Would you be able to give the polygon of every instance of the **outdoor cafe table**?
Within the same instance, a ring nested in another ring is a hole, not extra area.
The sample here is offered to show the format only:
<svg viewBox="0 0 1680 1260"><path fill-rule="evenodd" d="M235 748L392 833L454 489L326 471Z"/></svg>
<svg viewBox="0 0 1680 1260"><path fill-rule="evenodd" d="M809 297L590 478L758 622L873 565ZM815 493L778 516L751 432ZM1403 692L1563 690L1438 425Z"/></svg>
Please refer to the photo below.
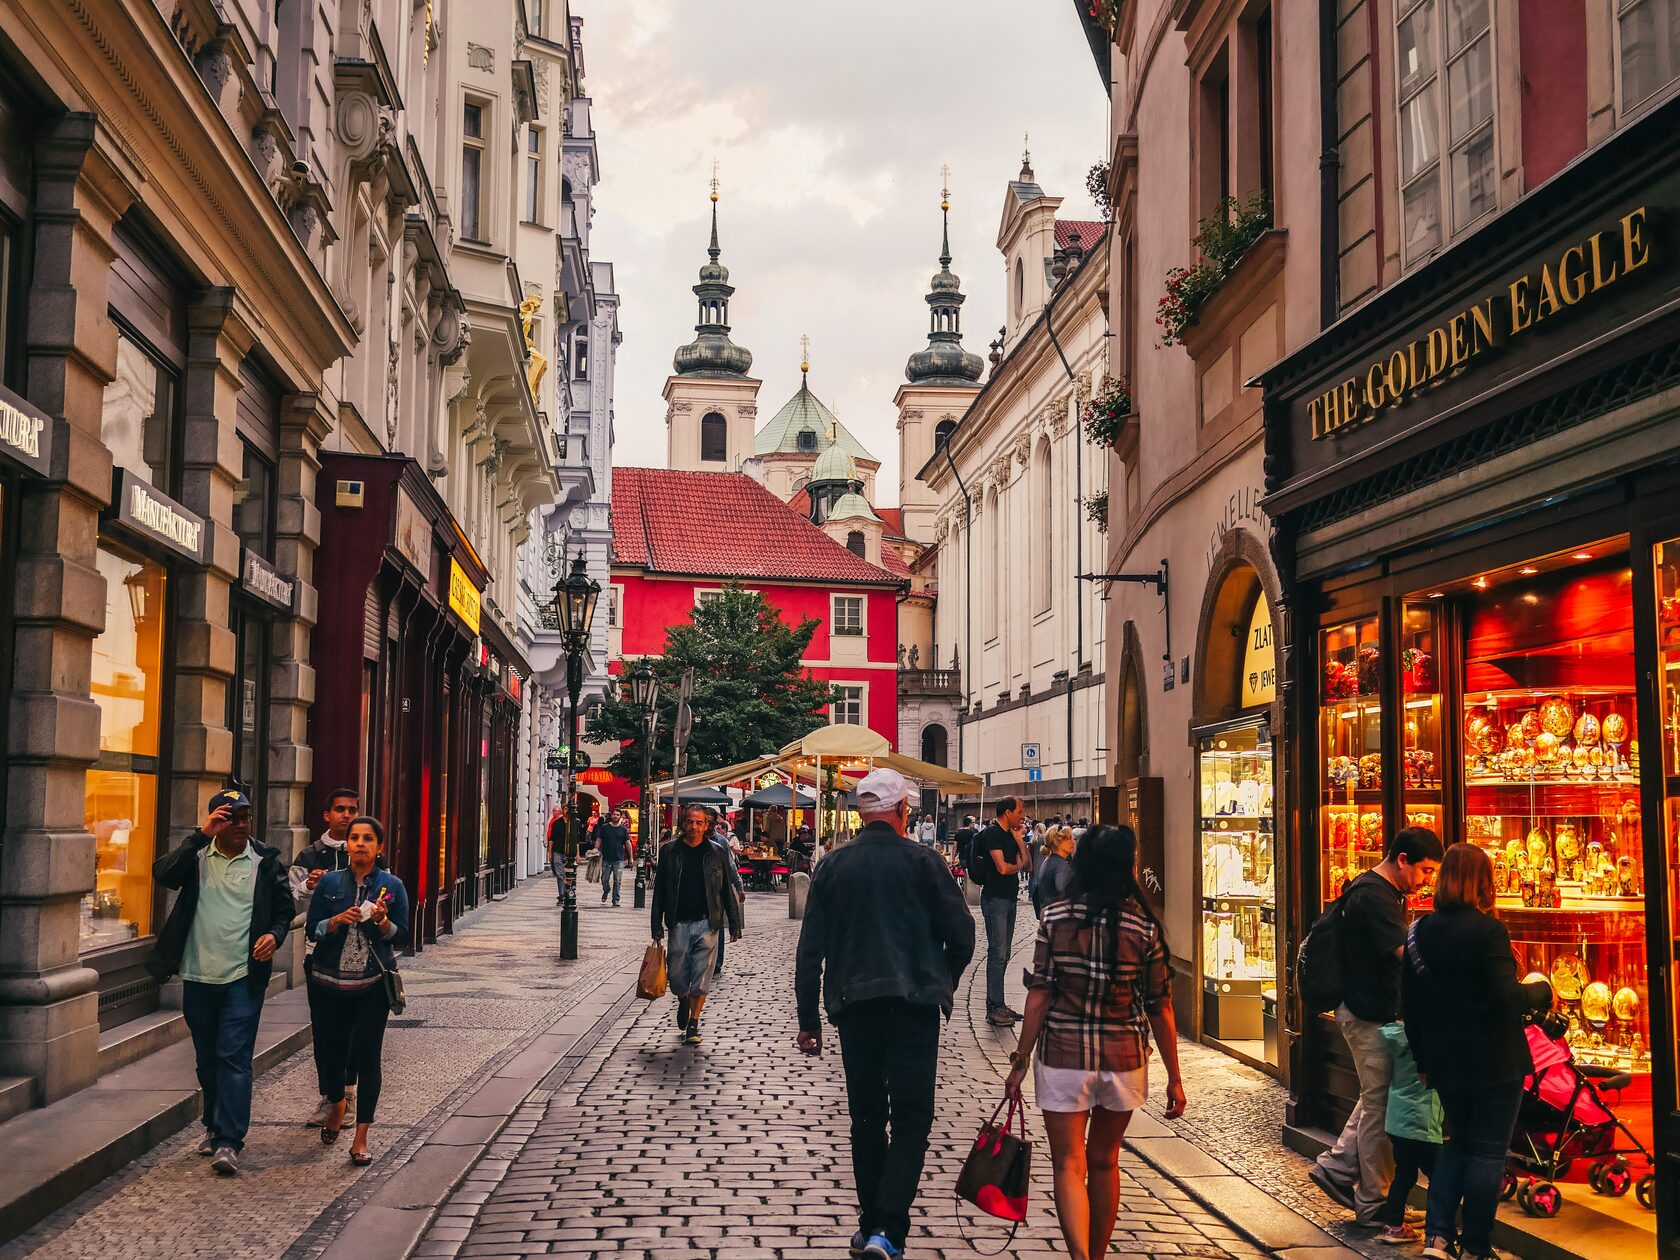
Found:
<svg viewBox="0 0 1680 1260"><path fill-rule="evenodd" d="M742 857L753 867L752 887L768 891L773 890L773 880L771 872L781 860L774 850L754 847L743 849Z"/></svg>

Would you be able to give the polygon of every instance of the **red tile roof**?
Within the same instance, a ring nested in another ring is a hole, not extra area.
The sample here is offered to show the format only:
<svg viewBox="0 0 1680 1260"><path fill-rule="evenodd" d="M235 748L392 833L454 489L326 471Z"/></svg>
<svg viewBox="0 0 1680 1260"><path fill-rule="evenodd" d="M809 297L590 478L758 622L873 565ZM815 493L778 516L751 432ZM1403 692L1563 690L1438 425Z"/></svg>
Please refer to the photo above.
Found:
<svg viewBox="0 0 1680 1260"><path fill-rule="evenodd" d="M890 542L882 542L883 567L897 578L907 581L910 576L910 569L902 557Z"/></svg>
<svg viewBox="0 0 1680 1260"><path fill-rule="evenodd" d="M788 501L788 505L791 510L808 519L810 515L810 495L807 488L801 487Z"/></svg>
<svg viewBox="0 0 1680 1260"><path fill-rule="evenodd" d="M1103 222L1070 220L1058 220L1054 223L1056 247L1065 248L1072 240L1077 240L1082 250L1088 253L1101 243L1108 231L1109 225Z"/></svg>
<svg viewBox="0 0 1680 1260"><path fill-rule="evenodd" d="M903 511L902 507L892 508L874 507L876 514L886 526L886 535L893 537L905 537L903 522Z"/></svg>
<svg viewBox="0 0 1680 1260"><path fill-rule="evenodd" d="M612 475L613 563L664 572L757 579L798 579L895 586L900 579L854 555L745 474L614 467Z"/></svg>

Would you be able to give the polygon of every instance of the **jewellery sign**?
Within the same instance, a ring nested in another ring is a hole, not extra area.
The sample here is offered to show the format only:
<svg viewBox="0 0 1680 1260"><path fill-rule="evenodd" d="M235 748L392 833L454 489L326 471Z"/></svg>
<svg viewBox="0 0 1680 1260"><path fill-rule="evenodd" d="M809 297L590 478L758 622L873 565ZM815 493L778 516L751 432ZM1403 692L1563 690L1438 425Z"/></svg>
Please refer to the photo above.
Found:
<svg viewBox="0 0 1680 1260"><path fill-rule="evenodd" d="M475 635L479 633L481 621L481 598L478 590L456 560L451 556L449 574L448 606Z"/></svg>
<svg viewBox="0 0 1680 1260"><path fill-rule="evenodd" d="M107 514L139 537L200 564L204 563L207 531L203 519L125 469L118 469L114 475L112 505Z"/></svg>
<svg viewBox="0 0 1680 1260"><path fill-rule="evenodd" d="M243 552L241 586L245 592L286 613L292 612L295 592L295 581L281 573L256 553L246 548Z"/></svg>
<svg viewBox="0 0 1680 1260"><path fill-rule="evenodd" d="M0 452L38 475L49 476L54 429L51 418L17 394L0 386Z"/></svg>

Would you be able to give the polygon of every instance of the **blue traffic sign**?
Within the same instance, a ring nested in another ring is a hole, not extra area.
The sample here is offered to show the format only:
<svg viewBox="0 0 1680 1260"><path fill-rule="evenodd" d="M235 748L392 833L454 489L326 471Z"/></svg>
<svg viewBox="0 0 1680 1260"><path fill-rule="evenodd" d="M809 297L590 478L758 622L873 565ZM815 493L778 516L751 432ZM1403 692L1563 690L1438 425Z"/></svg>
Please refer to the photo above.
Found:
<svg viewBox="0 0 1680 1260"><path fill-rule="evenodd" d="M1028 782L1038 782L1042 781L1043 775L1043 768L1033 767L1028 769Z"/></svg>

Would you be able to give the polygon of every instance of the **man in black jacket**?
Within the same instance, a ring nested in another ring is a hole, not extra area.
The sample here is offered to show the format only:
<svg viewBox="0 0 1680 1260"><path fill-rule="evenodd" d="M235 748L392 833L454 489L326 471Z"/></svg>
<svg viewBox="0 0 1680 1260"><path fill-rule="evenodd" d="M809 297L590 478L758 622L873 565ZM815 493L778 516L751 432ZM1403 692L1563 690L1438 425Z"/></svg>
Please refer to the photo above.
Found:
<svg viewBox="0 0 1680 1260"><path fill-rule="evenodd" d="M894 770L875 770L861 780L854 794L864 825L852 843L834 850L818 866L811 886L798 947L795 982L799 1027L797 1047L808 1055L821 1054L819 986L828 1016L839 1032L848 1093L854 1173L859 1201L859 1231L852 1241L852 1254L895 1260L903 1248L933 1120L940 1014L951 1015L954 988L974 952L974 922L961 892L936 851L904 838L910 809L907 784Z"/></svg>
<svg viewBox="0 0 1680 1260"><path fill-rule="evenodd" d="M1393 1157L1384 1126L1393 1064L1380 1028L1399 1017L1401 990L1401 959L1406 939L1405 896L1432 882L1443 858L1443 847L1436 833L1424 827L1405 827L1396 832L1387 847L1384 861L1355 879L1342 894L1340 946L1344 999L1335 1012L1336 1024L1348 1046L1359 1083L1360 1096L1334 1147L1319 1156L1308 1177L1331 1198L1354 1211L1356 1224L1374 1228L1393 1174Z"/></svg>
<svg viewBox="0 0 1680 1260"><path fill-rule="evenodd" d="M654 943L664 942L668 930L667 954L669 985L678 1002L678 1024L688 1045L700 1045L699 1019L716 965L720 932L727 926L731 940L739 941L743 927L741 904L730 887L729 854L710 839L711 819L708 809L693 804L684 810L682 837L664 845L659 854L651 903L651 930Z"/></svg>
<svg viewBox="0 0 1680 1260"><path fill-rule="evenodd" d="M212 795L207 821L180 846L155 861L152 872L155 883L179 893L160 933L148 969L160 982L179 971L183 981L183 1013L193 1039L206 1134L198 1153L212 1157L212 1168L221 1175L234 1175L249 1123L253 1082L252 1059L258 1024L275 953L285 939L294 910L286 868L277 851L251 839L252 805L241 791L229 789Z"/></svg>

